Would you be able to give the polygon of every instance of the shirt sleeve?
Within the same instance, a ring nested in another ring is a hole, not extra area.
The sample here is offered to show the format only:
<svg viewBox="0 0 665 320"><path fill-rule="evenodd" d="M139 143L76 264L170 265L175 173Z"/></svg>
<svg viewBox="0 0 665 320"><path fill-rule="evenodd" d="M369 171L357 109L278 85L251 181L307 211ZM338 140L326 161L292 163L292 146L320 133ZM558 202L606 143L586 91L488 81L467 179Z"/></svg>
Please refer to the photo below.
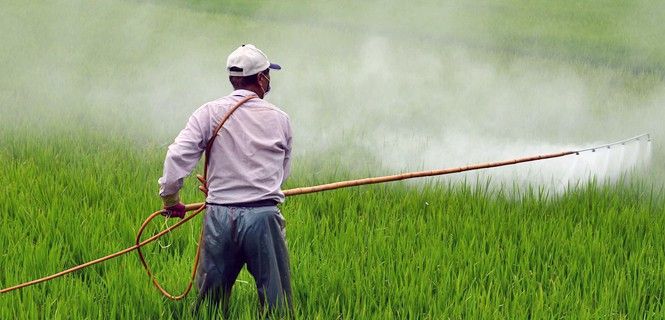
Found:
<svg viewBox="0 0 665 320"><path fill-rule="evenodd" d="M162 198L177 198L177 194L182 187L184 178L190 174L201 157L206 145L208 133L203 130L208 130L210 121L209 117L205 116L205 111L203 107L198 110L190 117L186 126L178 135L175 140L168 148L164 163L163 171L163 175L158 181L160 187L159 194Z"/></svg>
<svg viewBox="0 0 665 320"><path fill-rule="evenodd" d="M282 182L283 183L286 181L290 174L291 168L291 161L292 139L292 133L290 123L290 121L287 117L286 122L286 130L285 134L286 142L286 147L284 160L283 164L284 176Z"/></svg>

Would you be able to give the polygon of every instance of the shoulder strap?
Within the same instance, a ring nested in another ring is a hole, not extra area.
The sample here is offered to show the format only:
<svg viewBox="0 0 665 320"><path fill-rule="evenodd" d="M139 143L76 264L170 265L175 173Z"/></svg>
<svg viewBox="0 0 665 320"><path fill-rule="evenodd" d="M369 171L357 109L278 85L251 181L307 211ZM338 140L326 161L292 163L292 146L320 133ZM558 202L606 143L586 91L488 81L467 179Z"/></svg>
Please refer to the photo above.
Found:
<svg viewBox="0 0 665 320"><path fill-rule="evenodd" d="M208 167L211 151L215 140L219 132L222 128L225 123L232 114L242 105L253 98L258 98L254 94L249 96L245 97L239 101L230 109L223 115L219 124L214 131L206 146L205 154L204 173L202 179L199 176L199 180L202 180L203 186L205 190L201 189L207 196L207 179Z"/></svg>

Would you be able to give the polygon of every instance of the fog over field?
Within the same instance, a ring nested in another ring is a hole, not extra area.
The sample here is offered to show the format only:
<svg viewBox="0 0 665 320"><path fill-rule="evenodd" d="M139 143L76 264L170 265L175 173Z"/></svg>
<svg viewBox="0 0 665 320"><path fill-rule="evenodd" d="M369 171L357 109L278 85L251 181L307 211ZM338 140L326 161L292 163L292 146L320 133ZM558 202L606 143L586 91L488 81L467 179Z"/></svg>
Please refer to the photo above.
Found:
<svg viewBox="0 0 665 320"><path fill-rule="evenodd" d="M546 8L533 21L501 22L512 17L503 7L485 1L405 4L358 3L303 5L293 9L291 2L268 2L248 12L229 5L232 14L194 6L188 11L179 3L125 1L96 3L59 1L28 5L5 2L0 17L4 77L0 77L1 122L38 128L46 135L64 124L131 137L140 145L168 145L195 108L208 101L227 94L231 90L224 68L227 55L241 43L254 43L285 69L272 73L272 91L267 98L291 115L294 130L296 159L334 159L339 167L373 175L456 166L588 147L651 132L654 150L650 171L662 173L665 107L665 59L662 54L662 25L654 18L663 10L635 2L634 7L616 9L633 14L617 16L611 8L599 9L599 19L589 23L607 30L584 39L585 22L574 20L574 9L550 14L571 15L569 26L550 24ZM601 178L614 177L633 162L645 162L649 155L644 144L576 157L486 172L494 181L543 183L553 180L555 189L584 176L580 166L592 163ZM532 33L509 38L522 23ZM580 48L568 48L579 42Z"/></svg>

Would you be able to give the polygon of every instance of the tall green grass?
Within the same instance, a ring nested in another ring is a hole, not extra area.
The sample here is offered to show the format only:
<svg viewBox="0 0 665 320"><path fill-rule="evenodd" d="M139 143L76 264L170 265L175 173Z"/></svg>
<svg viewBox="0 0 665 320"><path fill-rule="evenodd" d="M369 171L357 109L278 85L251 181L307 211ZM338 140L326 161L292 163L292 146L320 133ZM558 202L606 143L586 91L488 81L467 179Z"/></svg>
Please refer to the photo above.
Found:
<svg viewBox="0 0 665 320"><path fill-rule="evenodd" d="M354 188L290 198L281 208L287 219L287 235L292 267L296 316L304 319L352 318L356 319L411 318L662 318L665 314L662 298L665 293L665 254L662 250L665 226L665 201L661 190L635 180L611 186L592 183L556 197L537 190L519 192L460 184L448 185L442 177L419 187L402 183ZM5 287L64 269L131 245L141 220L160 205L154 195L154 177L159 175L162 150L133 147L126 141L93 135L64 134L45 137L4 133L0 175L6 196L0 204L4 217L0 229L3 264L0 286ZM150 283L135 256L131 254L66 277L0 297L0 318L192 318L190 308L194 294L182 302L171 302L160 296ZM148 260L170 290L181 290L189 273L200 222L190 223L162 242L163 248L156 244L147 249ZM244 272L235 288L232 306L233 317L254 317L257 302L252 279ZM314 179L299 179L297 173L310 171L298 165L288 187L347 178L352 174L323 175ZM183 197L189 202L201 201L190 178ZM148 233L164 226L160 220Z"/></svg>

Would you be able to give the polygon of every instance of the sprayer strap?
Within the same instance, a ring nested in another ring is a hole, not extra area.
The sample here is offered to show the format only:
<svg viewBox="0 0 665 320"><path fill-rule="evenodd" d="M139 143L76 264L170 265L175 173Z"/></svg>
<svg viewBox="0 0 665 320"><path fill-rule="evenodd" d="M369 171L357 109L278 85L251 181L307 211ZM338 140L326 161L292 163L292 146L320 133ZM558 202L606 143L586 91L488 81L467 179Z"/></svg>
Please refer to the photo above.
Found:
<svg viewBox="0 0 665 320"><path fill-rule="evenodd" d="M203 179L207 182L207 172L211 151L212 147L217 136L219 132L222 128L225 123L228 119L235 111L235 110L248 101L254 98L259 98L255 95L251 95L246 97L245 97L236 103L232 108L227 111L221 119L219 124L213 132L207 144L205 151L205 160ZM203 185L207 188L207 184Z"/></svg>

